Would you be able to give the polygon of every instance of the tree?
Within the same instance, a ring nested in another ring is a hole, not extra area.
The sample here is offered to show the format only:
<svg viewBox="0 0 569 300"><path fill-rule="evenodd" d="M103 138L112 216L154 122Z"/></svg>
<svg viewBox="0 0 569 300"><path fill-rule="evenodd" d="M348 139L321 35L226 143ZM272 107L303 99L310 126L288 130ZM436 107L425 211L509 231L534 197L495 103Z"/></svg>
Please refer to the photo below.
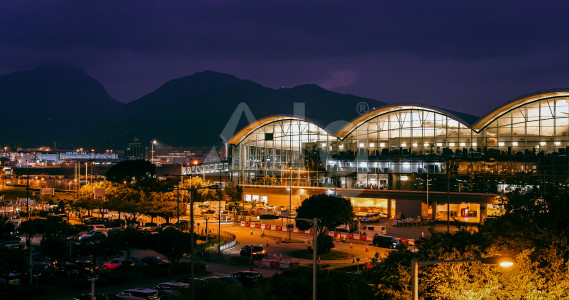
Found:
<svg viewBox="0 0 569 300"><path fill-rule="evenodd" d="M48 225L48 222L44 219L32 219L22 222L19 228L20 232L24 233L26 237L26 243L27 247L31 247L31 241L34 235L38 234L43 233L46 231L46 225Z"/></svg>
<svg viewBox="0 0 569 300"><path fill-rule="evenodd" d="M322 194L318 195L315 195L303 201L301 205L297 210L298 218L302 218L309 219L318 218L317 230L318 242L318 250L322 253L327 253L333 246L333 242L331 243L327 237L326 233L331 230L335 229L339 225L348 223L352 221L354 217L353 208L350 201L344 198ZM300 230L306 230L312 228L311 222L296 220L297 226Z"/></svg>
<svg viewBox="0 0 569 300"><path fill-rule="evenodd" d="M146 160L126 160L120 162L109 169L106 174L106 178L110 181L116 183L125 183L129 184L133 182L140 182L149 179L154 178L156 172L154 164Z"/></svg>
<svg viewBox="0 0 569 300"><path fill-rule="evenodd" d="M545 190L533 189L508 193L504 199L506 214L493 220L489 220L476 232L461 230L453 234L432 232L428 238L422 238L415 243L419 252L413 253L404 249L390 252L387 258L366 274L368 283L375 286L377 297L384 299L408 299L410 295L410 262L413 257L420 261L433 260L477 259L484 257L503 255L515 256L516 264L507 270L497 266L478 263L437 264L420 268L419 277L419 293L427 299L565 299L569 297L569 238L567 234L568 228L564 225L568 214L565 195L565 187Z"/></svg>
<svg viewBox="0 0 569 300"><path fill-rule="evenodd" d="M173 264L177 264L182 257L184 253L191 251L190 250L190 238L189 234L184 233L176 229L172 228L166 228L166 229L152 236L154 240L152 249L166 256Z"/></svg>

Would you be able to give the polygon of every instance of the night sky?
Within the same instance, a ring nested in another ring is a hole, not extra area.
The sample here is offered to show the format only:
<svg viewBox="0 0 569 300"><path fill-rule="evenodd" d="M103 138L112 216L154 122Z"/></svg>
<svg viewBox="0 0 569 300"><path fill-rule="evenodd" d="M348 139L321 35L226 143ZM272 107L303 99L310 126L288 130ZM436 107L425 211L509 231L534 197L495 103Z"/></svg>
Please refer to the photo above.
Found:
<svg viewBox="0 0 569 300"><path fill-rule="evenodd" d="M42 1L0 0L0 74L23 70L50 63L69 63L82 68L105 86L110 95L122 102L132 101L154 90L170 79L208 70L229 73L273 88L313 83L334 91L372 98L390 103L422 103L479 115L515 97L545 89L569 87L569 2L565 1L331 1L279 1L273 0L251 1Z"/></svg>

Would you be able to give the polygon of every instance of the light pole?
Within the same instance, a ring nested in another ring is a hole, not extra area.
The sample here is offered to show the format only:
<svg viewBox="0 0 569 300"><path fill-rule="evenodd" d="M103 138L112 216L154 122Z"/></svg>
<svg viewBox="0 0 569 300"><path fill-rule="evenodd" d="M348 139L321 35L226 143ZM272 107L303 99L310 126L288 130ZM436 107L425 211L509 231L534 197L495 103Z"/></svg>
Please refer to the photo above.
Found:
<svg viewBox="0 0 569 300"><path fill-rule="evenodd" d="M291 215L292 209L291 210L292 202L292 165L289 169L290 176L289 185L289 208L288 217L292 217L292 213ZM291 218L287 219L287 226L288 238L290 242L291 240L291 233L289 230L290 223L290 219Z"/></svg>
<svg viewBox="0 0 569 300"><path fill-rule="evenodd" d="M426 197L427 215L427 220L431 219L429 217L429 175L427 172L426 179Z"/></svg>
<svg viewBox="0 0 569 300"><path fill-rule="evenodd" d="M512 257L502 256L493 256L495 257L490 257L478 259L451 260L445 260L423 261L419 261L415 258L413 258L411 263L412 283L412 300L418 300L418 274L419 266L424 266L436 264L450 264L457 263L476 262L480 262L484 264L493 264L498 265L502 267L509 267L513 265L515 261Z"/></svg>
<svg viewBox="0 0 569 300"><path fill-rule="evenodd" d="M151 163L154 163L154 145L158 143L156 142L158 141L154 140L151 143Z"/></svg>
<svg viewBox="0 0 569 300"><path fill-rule="evenodd" d="M316 300L317 298L317 267L318 269L317 262L317 230L318 218L309 219L303 218L295 218L295 220L300 220L308 222L313 223L313 298L311 299ZM262 215L259 219L268 219L272 220L282 218L293 219L289 216L287 217L268 215Z"/></svg>
<svg viewBox="0 0 569 300"><path fill-rule="evenodd" d="M195 252L194 241L194 214L193 195L197 190L202 189L217 189L221 188L217 185L212 185L204 187L194 188L180 188L178 184L177 190L179 194L179 190L186 190L190 192L190 239L191 273L191 299L194 300L195 298L195 255L194 250ZM179 220L178 225L179 227Z"/></svg>

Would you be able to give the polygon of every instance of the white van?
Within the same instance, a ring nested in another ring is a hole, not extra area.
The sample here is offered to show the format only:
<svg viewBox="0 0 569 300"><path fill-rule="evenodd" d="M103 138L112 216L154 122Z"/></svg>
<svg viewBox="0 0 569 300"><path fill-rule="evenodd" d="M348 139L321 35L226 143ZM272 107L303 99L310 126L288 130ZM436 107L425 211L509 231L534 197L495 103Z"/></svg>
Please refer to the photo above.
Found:
<svg viewBox="0 0 569 300"><path fill-rule="evenodd" d="M387 231L385 226L377 225L371 225L367 226L363 226L360 231L360 234L364 234L373 236L376 234L382 235L386 235Z"/></svg>

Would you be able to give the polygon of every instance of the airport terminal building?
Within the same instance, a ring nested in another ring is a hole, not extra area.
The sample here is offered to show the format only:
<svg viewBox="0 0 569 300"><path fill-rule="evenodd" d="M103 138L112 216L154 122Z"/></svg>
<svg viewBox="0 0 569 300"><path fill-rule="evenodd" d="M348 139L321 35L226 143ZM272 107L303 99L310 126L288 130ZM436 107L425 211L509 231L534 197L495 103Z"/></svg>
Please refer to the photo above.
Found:
<svg viewBox="0 0 569 300"><path fill-rule="evenodd" d="M354 206L364 211L381 211L390 217L421 216L446 220L448 215L455 220L470 222L482 222L486 216L500 213L499 195L519 186L557 184L566 182L568 173L569 129L569 90L551 90L514 99L476 120L466 120L457 115L439 108L422 105L394 105L377 108L359 116L335 132L328 132L322 124L300 116L277 115L258 120L242 129L229 140L229 157L225 165L231 181L244 187L245 201L257 201L276 206L298 206L303 199L317 193L335 193L351 199Z"/></svg>

